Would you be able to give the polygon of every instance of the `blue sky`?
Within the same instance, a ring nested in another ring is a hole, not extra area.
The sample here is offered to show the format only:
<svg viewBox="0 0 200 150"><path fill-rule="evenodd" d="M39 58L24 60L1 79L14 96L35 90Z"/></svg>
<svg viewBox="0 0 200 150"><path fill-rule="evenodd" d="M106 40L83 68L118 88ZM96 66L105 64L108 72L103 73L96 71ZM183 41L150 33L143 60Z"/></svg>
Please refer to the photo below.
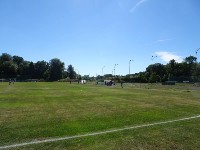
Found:
<svg viewBox="0 0 200 150"><path fill-rule="evenodd" d="M180 62L186 57L190 55L196 56L195 50L200 47L200 0L0 0L0 53L8 53L12 55L17 55L22 57L26 60L35 62L43 60L48 61L53 58L58 58L65 63L66 68L70 63L82 75L90 74L90 76L102 75L102 67L104 75L112 72L116 63L116 74L125 75L129 73L129 60L135 60L131 62L131 73L144 71L149 64L156 63L161 63L166 64L170 59L174 59ZM151 56L159 56L152 60ZM199 52L197 56L199 61L200 57Z"/></svg>

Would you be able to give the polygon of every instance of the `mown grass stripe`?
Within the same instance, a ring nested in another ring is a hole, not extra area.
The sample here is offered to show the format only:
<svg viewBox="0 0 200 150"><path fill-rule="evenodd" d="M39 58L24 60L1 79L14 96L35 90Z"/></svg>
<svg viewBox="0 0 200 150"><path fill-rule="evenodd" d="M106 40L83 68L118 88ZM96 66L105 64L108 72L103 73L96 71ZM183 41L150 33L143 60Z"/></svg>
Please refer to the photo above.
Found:
<svg viewBox="0 0 200 150"><path fill-rule="evenodd" d="M99 132L90 133L81 135L70 136L70 137L68 136L59 138L55 138L43 140L37 141L39 140L36 140L29 142L16 144L4 146L0 146L0 149L6 149L20 147L34 144L38 144L50 142L53 142L65 140L78 138L90 136L100 135L103 134L117 132L127 130L133 129L146 127L165 124L176 122L182 121L189 120L197 118L200 118L200 115L195 115L197 116L190 117L179 119L167 121L154 123L141 125L134 126L122 128L120 129L116 129L110 130Z"/></svg>

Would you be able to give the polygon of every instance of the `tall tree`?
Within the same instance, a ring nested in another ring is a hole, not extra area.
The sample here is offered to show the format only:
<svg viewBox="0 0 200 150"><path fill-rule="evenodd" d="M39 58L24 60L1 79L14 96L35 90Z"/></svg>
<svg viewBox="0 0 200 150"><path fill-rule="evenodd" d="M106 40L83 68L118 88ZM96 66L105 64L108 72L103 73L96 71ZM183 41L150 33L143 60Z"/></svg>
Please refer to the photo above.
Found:
<svg viewBox="0 0 200 150"><path fill-rule="evenodd" d="M35 73L35 65L32 61L31 63L30 61L28 69L28 73L30 77L30 79L33 79L35 76L34 77Z"/></svg>
<svg viewBox="0 0 200 150"><path fill-rule="evenodd" d="M155 63L157 64L149 65L146 69L147 74L148 72L149 78L151 81L149 82L154 82L156 78L156 83L157 82L159 82L163 81L166 74L166 70L164 65L159 63ZM155 78L155 76L156 76L158 77Z"/></svg>
<svg viewBox="0 0 200 150"><path fill-rule="evenodd" d="M13 61L16 65L17 63L18 68L17 66L17 75L19 78L20 74L20 63L21 65L24 61L24 59L22 57L18 56L14 55L16 56L13 56Z"/></svg>
<svg viewBox="0 0 200 150"><path fill-rule="evenodd" d="M71 79L75 79L76 77L76 72L74 70L73 66L70 64L67 69L69 79L70 78Z"/></svg>
<svg viewBox="0 0 200 150"><path fill-rule="evenodd" d="M177 62L173 59L171 60L170 60L168 64L166 64L165 68L167 73L166 76L167 79L168 77L168 80L174 80L174 77L177 76L177 69L178 65L177 64L179 63L175 63Z"/></svg>
<svg viewBox="0 0 200 150"><path fill-rule="evenodd" d="M24 59L21 57L15 55L14 57L13 55L13 62L17 64L19 66L22 62L23 64Z"/></svg>
<svg viewBox="0 0 200 150"><path fill-rule="evenodd" d="M37 61L39 62L35 63L35 78L38 79L43 79L47 78L45 77L45 73L48 73L46 71L48 70L49 66L47 62L43 61Z"/></svg>
<svg viewBox="0 0 200 150"><path fill-rule="evenodd" d="M2 63L6 61L12 61L12 56L10 54L4 53L0 56L0 63Z"/></svg>
<svg viewBox="0 0 200 150"><path fill-rule="evenodd" d="M51 59L49 65L50 68L49 69L50 73L49 71L50 75L50 81L56 81L62 78L62 77L64 70L64 63L59 60L61 59L55 58L53 59Z"/></svg>
<svg viewBox="0 0 200 150"><path fill-rule="evenodd" d="M196 62L197 58L193 56L188 56L190 57L187 57L183 60L188 64L194 64Z"/></svg>
<svg viewBox="0 0 200 150"><path fill-rule="evenodd" d="M12 78L16 76L17 72L17 68L18 68L16 64L14 63L13 62L12 56L6 53L3 53L0 57L0 72L1 78Z"/></svg>
<svg viewBox="0 0 200 150"><path fill-rule="evenodd" d="M26 79L30 79L31 78L29 66L30 62L28 61L22 61L24 62L19 65L20 79L22 80Z"/></svg>
<svg viewBox="0 0 200 150"><path fill-rule="evenodd" d="M1 76L5 78L15 78L17 74L17 65L11 61L4 61L1 65L0 69L1 67Z"/></svg>
<svg viewBox="0 0 200 150"><path fill-rule="evenodd" d="M197 74L196 73L196 62L197 58L193 56L188 56L190 57L186 57L184 60L185 66L186 66L185 70L187 70L187 75L190 76Z"/></svg>

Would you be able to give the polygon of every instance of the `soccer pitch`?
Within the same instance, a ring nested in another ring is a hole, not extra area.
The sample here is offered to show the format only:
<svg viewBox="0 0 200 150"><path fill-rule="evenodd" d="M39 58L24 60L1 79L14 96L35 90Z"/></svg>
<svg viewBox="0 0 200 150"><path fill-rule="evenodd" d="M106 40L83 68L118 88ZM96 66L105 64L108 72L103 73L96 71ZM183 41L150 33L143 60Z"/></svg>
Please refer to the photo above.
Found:
<svg viewBox="0 0 200 150"><path fill-rule="evenodd" d="M32 83L17 83L10 85L7 83L0 83L0 148L11 145L35 142L38 144L30 144L22 146L17 146L10 149L90 149L180 149L200 149L199 143L200 139L200 118L198 117L187 119L188 118L200 115L200 89L192 86L177 86L133 85L122 88L118 86L113 87L101 86L90 84L83 85L79 84L59 83L55 82L49 83L43 83L36 82ZM63 140L50 140L63 138ZM46 140L48 142L37 142Z"/></svg>

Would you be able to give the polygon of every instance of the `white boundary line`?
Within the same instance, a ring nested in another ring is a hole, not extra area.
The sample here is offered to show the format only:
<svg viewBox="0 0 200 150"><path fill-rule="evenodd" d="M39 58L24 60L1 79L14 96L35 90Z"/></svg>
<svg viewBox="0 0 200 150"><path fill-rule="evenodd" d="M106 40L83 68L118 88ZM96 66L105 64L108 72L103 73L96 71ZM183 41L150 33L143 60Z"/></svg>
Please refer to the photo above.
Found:
<svg viewBox="0 0 200 150"><path fill-rule="evenodd" d="M153 123L149 124L140 125L128 127L123 128L119 129L108 130L106 131L90 133L81 135L72 136L68 136L60 138L55 138L43 140L36 140L29 142L17 144L10 145L4 146L0 146L0 149L4 149L20 147L34 144L38 144L42 143L53 142L65 140L79 138L83 137L99 135L103 134L116 132L121 131L133 129L146 127L165 124L176 122L182 121L189 120L197 118L200 118L200 115L195 116L186 118L178 119L169 121Z"/></svg>

